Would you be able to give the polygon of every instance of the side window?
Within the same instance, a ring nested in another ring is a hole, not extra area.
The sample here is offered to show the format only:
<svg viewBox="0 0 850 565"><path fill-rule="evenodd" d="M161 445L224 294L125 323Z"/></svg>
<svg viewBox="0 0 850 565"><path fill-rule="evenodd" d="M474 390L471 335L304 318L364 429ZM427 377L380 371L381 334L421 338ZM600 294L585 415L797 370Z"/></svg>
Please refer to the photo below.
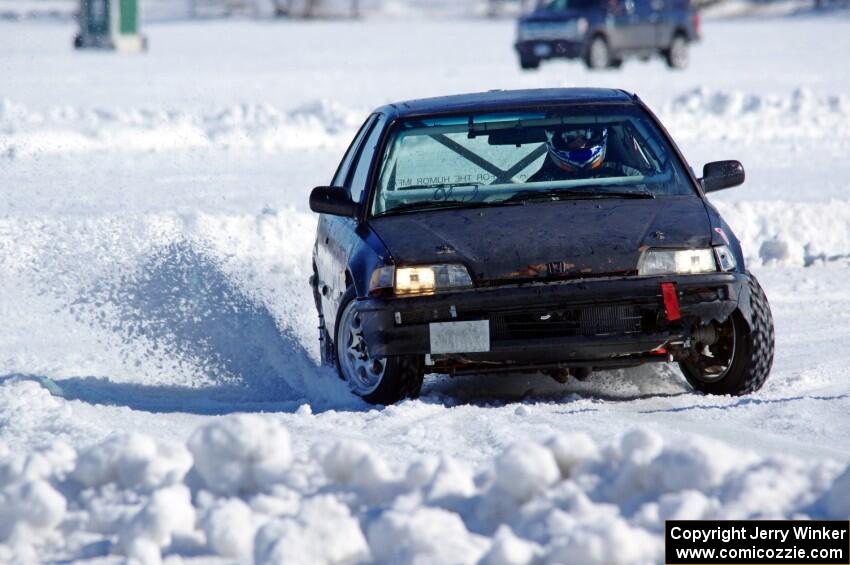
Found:
<svg viewBox="0 0 850 565"><path fill-rule="evenodd" d="M377 115L371 114L361 127L345 154L331 182L331 186L344 186L346 177L348 178L352 163L364 138L367 134L374 123L377 119Z"/></svg>
<svg viewBox="0 0 850 565"><path fill-rule="evenodd" d="M377 125L372 128L371 132L362 147L359 153L352 173L345 186L349 188L353 202L360 202L366 187L368 176L377 146L380 141L386 121L386 117L382 116L378 121Z"/></svg>

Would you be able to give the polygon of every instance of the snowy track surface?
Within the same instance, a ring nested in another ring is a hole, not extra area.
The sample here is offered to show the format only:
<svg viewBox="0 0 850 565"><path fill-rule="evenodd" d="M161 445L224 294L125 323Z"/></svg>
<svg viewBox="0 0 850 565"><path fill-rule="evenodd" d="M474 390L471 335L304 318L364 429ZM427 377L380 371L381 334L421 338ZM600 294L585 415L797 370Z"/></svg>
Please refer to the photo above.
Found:
<svg viewBox="0 0 850 565"><path fill-rule="evenodd" d="M0 23L0 554L0 562L71 559L118 562L129 556L148 563L168 559L310 563L392 562L493 563L660 563L664 518L850 517L850 160L850 19L779 19L708 23L689 70L672 74L659 62L626 64L621 72L588 73L577 64L552 63L537 73L519 73L512 51L510 22L384 20L297 25L274 22L215 22L150 26L151 52L141 57L71 52L68 24ZM743 399L692 394L675 367L597 373L589 382L560 385L543 376L427 378L421 399L380 410L363 405L333 375L316 367L315 319L307 279L315 219L305 206L310 187L326 183L353 132L372 107L396 99L497 88L573 85L614 86L636 91L659 113L696 169L709 159L740 158L749 172L746 186L711 196L745 244L749 264L769 294L776 322L777 352L773 375L763 390Z"/></svg>

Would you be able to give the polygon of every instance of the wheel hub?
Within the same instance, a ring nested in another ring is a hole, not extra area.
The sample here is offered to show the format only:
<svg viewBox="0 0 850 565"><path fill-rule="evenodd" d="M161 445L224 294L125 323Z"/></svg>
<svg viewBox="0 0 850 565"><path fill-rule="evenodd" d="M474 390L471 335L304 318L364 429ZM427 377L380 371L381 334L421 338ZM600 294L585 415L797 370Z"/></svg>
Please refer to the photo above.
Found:
<svg viewBox="0 0 850 565"><path fill-rule="evenodd" d="M382 381L386 367L386 360L370 357L359 314L357 313L353 300L346 308L343 314L340 332L343 337L338 345L340 366L344 376L355 393L362 396L370 394L376 390Z"/></svg>

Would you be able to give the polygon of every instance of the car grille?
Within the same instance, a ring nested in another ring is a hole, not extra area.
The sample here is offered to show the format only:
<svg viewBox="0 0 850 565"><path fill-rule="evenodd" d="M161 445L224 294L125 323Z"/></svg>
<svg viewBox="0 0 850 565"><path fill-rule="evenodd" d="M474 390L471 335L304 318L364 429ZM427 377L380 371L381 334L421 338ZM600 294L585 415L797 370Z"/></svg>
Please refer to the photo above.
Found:
<svg viewBox="0 0 850 565"><path fill-rule="evenodd" d="M642 328L642 319L640 307L632 305L604 305L552 310L491 314L490 319L491 340L547 338L551 337L586 336L639 333Z"/></svg>

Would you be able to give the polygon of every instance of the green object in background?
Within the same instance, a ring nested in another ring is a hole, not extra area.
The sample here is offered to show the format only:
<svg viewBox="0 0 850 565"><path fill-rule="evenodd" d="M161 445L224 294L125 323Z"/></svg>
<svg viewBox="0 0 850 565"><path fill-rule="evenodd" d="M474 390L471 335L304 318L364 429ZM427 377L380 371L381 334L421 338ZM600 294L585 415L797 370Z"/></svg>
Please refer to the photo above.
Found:
<svg viewBox="0 0 850 565"><path fill-rule="evenodd" d="M139 0L80 0L80 31L74 39L74 47L79 48L87 48L110 49L131 52L137 52L146 50L147 46L146 38L140 34Z"/></svg>
<svg viewBox="0 0 850 565"><path fill-rule="evenodd" d="M138 33L138 0L120 0L120 34L134 34Z"/></svg>

